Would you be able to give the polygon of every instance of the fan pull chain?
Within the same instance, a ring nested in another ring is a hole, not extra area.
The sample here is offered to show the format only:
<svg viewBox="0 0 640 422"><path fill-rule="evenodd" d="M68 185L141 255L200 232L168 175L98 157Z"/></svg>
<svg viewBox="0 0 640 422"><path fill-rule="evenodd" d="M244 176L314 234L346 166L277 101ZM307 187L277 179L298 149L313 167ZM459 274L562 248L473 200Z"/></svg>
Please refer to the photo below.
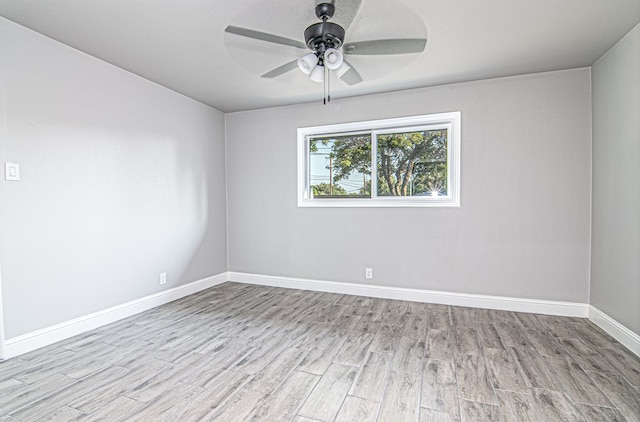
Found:
<svg viewBox="0 0 640 422"><path fill-rule="evenodd" d="M327 89L327 95L328 99L327 102L329 102L331 101L330 92L330 77L331 73L329 69L325 67L326 71Z"/></svg>
<svg viewBox="0 0 640 422"><path fill-rule="evenodd" d="M325 66L323 66L324 73L323 84L323 104L326 105L327 103L327 92L328 88L327 87L328 83L327 78L327 67Z"/></svg>
<svg viewBox="0 0 640 422"><path fill-rule="evenodd" d="M326 66L323 66L324 70L324 83L323 104L326 105L329 101L330 103L330 76L331 72L329 70Z"/></svg>

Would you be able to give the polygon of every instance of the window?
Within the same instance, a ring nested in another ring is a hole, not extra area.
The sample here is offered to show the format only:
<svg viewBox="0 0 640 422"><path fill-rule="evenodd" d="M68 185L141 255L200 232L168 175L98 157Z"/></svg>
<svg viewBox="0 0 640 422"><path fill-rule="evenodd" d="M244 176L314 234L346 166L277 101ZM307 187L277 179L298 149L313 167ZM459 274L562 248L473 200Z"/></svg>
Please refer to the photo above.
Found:
<svg viewBox="0 0 640 422"><path fill-rule="evenodd" d="M311 127L298 129L298 205L314 207L354 207L459 206L459 160L460 138L460 112Z"/></svg>

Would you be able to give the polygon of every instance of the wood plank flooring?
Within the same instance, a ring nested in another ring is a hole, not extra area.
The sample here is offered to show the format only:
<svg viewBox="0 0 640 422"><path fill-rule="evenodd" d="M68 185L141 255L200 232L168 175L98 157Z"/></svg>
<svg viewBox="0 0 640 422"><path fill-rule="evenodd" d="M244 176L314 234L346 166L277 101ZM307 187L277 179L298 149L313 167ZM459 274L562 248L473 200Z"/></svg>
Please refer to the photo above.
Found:
<svg viewBox="0 0 640 422"><path fill-rule="evenodd" d="M371 298L231 283L227 283L42 349L0 363L0 421L293 421L298 422L357 421L463 421L640 421L640 359L587 320Z"/></svg>

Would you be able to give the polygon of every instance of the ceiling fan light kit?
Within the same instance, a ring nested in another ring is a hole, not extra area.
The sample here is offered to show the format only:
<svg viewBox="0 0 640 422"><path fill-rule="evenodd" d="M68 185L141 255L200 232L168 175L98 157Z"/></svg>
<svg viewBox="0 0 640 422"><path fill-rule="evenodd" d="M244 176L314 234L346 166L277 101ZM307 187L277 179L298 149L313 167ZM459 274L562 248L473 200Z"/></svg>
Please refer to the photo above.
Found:
<svg viewBox="0 0 640 422"><path fill-rule="evenodd" d="M324 67L318 64L314 68L309 75L309 77L312 81L320 83L324 82Z"/></svg>
<svg viewBox="0 0 640 422"><path fill-rule="evenodd" d="M317 56L313 53L309 53L302 57L297 60L297 64L300 70L307 75L310 75L317 63Z"/></svg>
<svg viewBox="0 0 640 422"><path fill-rule="evenodd" d="M422 38L412 39L405 38L357 41L344 44L345 36L345 31L343 27L328 20L334 16L335 6L331 3L319 3L315 9L315 15L322 21L310 25L304 32L304 43L276 35L228 25L225 31L232 34L296 48L307 48L312 51L297 59L280 66L262 75L263 78L272 78L285 73L297 67L314 82L325 83L325 95L324 102L330 101L329 88L329 77L332 70L346 85L353 85L362 82L362 78L353 66L345 61L344 55L382 55L419 53L424 51L427 40Z"/></svg>
<svg viewBox="0 0 640 422"><path fill-rule="evenodd" d="M344 58L342 52L333 48L330 48L325 51L324 56L324 63L327 68L331 70L336 70L342 65Z"/></svg>

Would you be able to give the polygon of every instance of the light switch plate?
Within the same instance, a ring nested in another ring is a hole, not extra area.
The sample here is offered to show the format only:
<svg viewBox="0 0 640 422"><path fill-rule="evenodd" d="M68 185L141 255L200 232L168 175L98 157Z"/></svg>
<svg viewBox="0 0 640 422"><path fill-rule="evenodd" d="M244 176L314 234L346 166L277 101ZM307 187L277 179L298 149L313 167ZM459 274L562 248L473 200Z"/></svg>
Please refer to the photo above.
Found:
<svg viewBox="0 0 640 422"><path fill-rule="evenodd" d="M17 163L6 162L5 165L5 179L8 181L19 181L20 179L20 173L19 164Z"/></svg>

